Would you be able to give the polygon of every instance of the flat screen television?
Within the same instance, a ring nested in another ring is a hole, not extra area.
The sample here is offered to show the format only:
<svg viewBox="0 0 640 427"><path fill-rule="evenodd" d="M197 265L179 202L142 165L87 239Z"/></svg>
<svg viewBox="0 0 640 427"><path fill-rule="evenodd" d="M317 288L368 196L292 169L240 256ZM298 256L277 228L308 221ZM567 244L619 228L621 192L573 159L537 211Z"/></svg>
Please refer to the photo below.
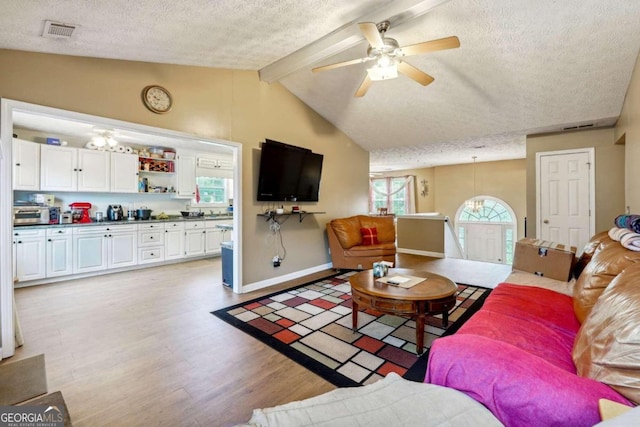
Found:
<svg viewBox="0 0 640 427"><path fill-rule="evenodd" d="M323 155L315 153L308 149L287 144L272 140L266 139L262 145L258 183L257 201L269 201L318 202L323 159Z"/></svg>

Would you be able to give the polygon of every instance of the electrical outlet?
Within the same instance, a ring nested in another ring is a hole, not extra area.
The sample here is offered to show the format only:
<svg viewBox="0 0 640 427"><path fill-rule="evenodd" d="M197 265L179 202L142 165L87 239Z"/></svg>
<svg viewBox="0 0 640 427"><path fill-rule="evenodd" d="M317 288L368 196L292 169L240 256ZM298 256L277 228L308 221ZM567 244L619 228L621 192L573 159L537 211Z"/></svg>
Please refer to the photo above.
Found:
<svg viewBox="0 0 640 427"><path fill-rule="evenodd" d="M280 266L282 261L280 257L276 255L277 256L274 256L272 260L273 266L275 268Z"/></svg>

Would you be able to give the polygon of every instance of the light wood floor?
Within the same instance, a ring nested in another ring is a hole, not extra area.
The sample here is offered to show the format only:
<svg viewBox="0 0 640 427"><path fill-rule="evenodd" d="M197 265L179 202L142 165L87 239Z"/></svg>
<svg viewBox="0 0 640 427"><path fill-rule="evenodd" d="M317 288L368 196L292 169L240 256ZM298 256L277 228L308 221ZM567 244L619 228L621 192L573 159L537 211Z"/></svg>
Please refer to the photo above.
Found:
<svg viewBox="0 0 640 427"><path fill-rule="evenodd" d="M18 289L15 295L26 344L10 360L16 360L40 353L45 353L49 391L62 391L75 426L137 425L206 426L228 426L249 420L253 408L272 406L317 395L332 390L334 386L251 337L211 315L212 311L312 279L308 278L246 295L236 295L221 284L220 257L141 270ZM485 286L498 283L508 275L508 266L486 264L481 276ZM398 266L425 270L433 259L400 254ZM434 272L460 274L461 265L454 264L448 269L439 259L433 266ZM314 278L333 273L329 271L316 274Z"/></svg>

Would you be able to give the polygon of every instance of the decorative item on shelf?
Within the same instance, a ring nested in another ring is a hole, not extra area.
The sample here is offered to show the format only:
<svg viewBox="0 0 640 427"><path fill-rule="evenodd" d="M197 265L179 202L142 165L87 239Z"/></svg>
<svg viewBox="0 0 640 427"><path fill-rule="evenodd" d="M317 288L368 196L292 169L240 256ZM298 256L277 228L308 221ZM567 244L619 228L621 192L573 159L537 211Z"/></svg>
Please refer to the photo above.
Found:
<svg viewBox="0 0 640 427"><path fill-rule="evenodd" d="M469 209L476 213L480 211L484 206L484 199L478 198L476 188L476 162L477 156L473 156L473 173L474 193L473 191L474 196L472 198L465 201L465 206Z"/></svg>

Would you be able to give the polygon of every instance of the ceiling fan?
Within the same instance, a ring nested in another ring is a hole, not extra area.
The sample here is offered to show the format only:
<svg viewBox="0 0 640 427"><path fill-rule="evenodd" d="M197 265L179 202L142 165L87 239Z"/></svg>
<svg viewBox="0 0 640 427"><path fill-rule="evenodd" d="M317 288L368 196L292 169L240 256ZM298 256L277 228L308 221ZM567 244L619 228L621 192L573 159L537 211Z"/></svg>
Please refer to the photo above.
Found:
<svg viewBox="0 0 640 427"><path fill-rule="evenodd" d="M459 39L455 36L423 42L407 46L401 47L395 39L384 36L391 25L389 21L383 21L377 24L369 22L357 24L369 44L366 57L318 67L312 69L313 73L371 61L375 61L374 65L367 70L367 74L356 92L354 97L361 97L365 95L372 82L396 78L400 72L424 86L433 82L434 78L404 61L403 57L454 48L458 48L460 44Z"/></svg>

